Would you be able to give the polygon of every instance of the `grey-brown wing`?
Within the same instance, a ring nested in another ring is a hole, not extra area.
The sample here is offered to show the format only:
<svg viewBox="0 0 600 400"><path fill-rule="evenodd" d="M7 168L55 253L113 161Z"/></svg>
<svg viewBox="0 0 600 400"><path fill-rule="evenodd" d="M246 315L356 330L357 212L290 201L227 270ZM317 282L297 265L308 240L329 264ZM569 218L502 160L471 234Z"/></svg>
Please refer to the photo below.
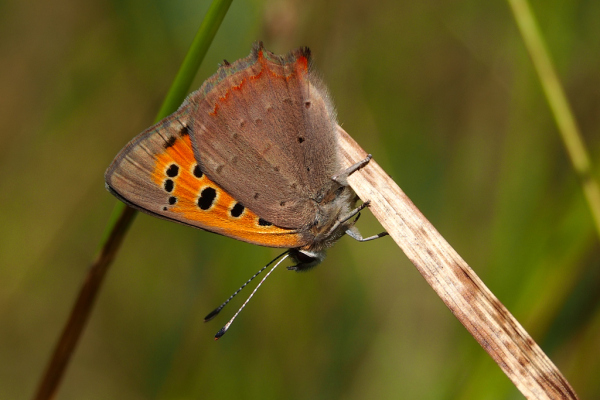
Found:
<svg viewBox="0 0 600 400"><path fill-rule="evenodd" d="M192 122L191 137L197 159L208 176L234 197L263 218L278 226L289 228L298 228L310 225L316 216L316 199L335 173L339 172L337 150L335 113L325 88L309 69L310 55L308 49L299 49L283 57L276 56L257 46L249 57L224 67L197 92L188 98Z"/></svg>

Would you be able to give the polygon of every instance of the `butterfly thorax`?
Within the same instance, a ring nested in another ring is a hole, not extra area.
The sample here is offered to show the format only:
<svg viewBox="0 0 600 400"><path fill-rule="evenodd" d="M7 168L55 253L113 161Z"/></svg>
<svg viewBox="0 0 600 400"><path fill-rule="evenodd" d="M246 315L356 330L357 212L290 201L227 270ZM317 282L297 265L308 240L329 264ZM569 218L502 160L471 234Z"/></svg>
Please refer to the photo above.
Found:
<svg viewBox="0 0 600 400"><path fill-rule="evenodd" d="M352 226L354 222L352 218L348 219L354 209L358 198L351 188L347 186L342 186L333 183L323 195L314 200L316 203L316 213L314 221L309 227L304 230L308 240L309 244L300 249L314 252L318 252L332 246L335 242L345 234L346 230Z"/></svg>

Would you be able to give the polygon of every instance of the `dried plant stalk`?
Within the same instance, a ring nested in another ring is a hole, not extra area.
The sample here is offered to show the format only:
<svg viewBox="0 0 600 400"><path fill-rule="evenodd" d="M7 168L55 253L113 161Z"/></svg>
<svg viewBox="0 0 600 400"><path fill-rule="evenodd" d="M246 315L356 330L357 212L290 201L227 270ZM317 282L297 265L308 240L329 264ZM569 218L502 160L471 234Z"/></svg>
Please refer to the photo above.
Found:
<svg viewBox="0 0 600 400"><path fill-rule="evenodd" d="M349 179L350 185L362 200L370 200L370 210L451 311L495 361L521 392L529 399L578 399L577 395L558 369L518 322L477 276L467 264L439 233L381 167L373 160L359 173L353 174ZM348 166L365 157L366 153L342 128L338 127L344 164Z"/></svg>

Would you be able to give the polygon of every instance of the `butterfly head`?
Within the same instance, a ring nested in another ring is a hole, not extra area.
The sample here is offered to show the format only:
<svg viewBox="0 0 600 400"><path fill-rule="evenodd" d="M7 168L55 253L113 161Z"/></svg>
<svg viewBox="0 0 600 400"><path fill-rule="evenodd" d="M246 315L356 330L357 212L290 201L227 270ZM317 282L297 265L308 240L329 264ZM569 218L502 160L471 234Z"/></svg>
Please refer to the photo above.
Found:
<svg viewBox="0 0 600 400"><path fill-rule="evenodd" d="M306 250L298 249L290 249L289 252L290 257L294 260L295 264L286 268L289 270L300 272L304 272L309 270L320 264L324 260L326 255L325 250L315 251Z"/></svg>

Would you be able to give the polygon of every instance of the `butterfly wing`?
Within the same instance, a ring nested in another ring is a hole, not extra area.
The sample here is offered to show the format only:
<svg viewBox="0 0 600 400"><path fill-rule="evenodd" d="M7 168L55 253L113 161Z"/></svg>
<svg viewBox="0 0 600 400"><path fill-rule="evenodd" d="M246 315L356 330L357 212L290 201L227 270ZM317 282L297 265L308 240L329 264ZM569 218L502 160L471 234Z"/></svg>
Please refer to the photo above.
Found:
<svg viewBox="0 0 600 400"><path fill-rule="evenodd" d="M251 243L273 247L284 247L293 248L305 245L307 240L296 230L280 228L261 218L234 198L206 176L196 161L189 135L188 125L190 117L187 108L182 107L174 114L164 119L135 138L117 155L105 174L107 188L116 196L131 206L153 215L228 236Z"/></svg>
<svg viewBox="0 0 600 400"><path fill-rule="evenodd" d="M188 97L186 107L190 108L191 137L195 154L207 175L233 196L265 219L279 226L299 229L311 226L317 213L317 204L332 176L340 171L337 148L335 114L326 89L310 69L310 51L306 48L297 49L286 56L277 56L263 49L259 42L248 57L220 67L217 73L203 84L199 90Z"/></svg>

